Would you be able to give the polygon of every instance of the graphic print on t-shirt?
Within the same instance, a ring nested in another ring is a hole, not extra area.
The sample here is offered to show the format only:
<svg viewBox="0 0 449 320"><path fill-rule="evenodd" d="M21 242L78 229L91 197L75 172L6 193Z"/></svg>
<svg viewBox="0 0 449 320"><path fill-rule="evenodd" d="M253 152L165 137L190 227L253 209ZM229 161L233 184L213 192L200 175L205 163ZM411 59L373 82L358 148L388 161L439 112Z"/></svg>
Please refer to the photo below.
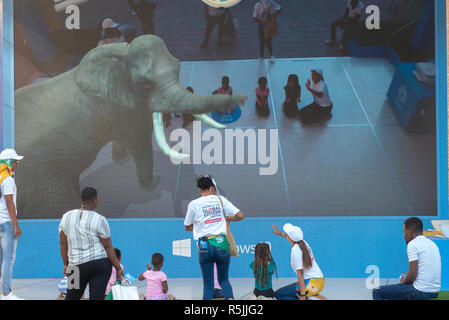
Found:
<svg viewBox="0 0 449 320"><path fill-rule="evenodd" d="M222 221L223 214L220 206L205 206L203 207L202 208L202 212L205 218L206 218L205 223L206 224L216 223Z"/></svg>

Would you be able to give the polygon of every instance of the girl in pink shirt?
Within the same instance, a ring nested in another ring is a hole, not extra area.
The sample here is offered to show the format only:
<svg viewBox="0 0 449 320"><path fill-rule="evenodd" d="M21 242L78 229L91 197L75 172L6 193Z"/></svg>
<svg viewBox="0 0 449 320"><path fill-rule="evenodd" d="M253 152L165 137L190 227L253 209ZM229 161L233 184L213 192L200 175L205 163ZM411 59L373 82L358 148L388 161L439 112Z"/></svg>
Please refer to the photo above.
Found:
<svg viewBox="0 0 449 320"><path fill-rule="evenodd" d="M223 76L222 79L222 87L221 87L217 89L213 92L213 95L218 94L222 94L233 95L232 87L229 85L230 81L229 77L227 76ZM235 106L224 110L224 113L230 113L234 112L235 108Z"/></svg>
<svg viewBox="0 0 449 320"><path fill-rule="evenodd" d="M269 90L267 86L267 78L265 77L260 77L258 81L258 86L255 90L256 96L256 110L259 116L263 117L267 117L269 115L268 98L269 94Z"/></svg>
<svg viewBox="0 0 449 320"><path fill-rule="evenodd" d="M117 280L116 274L116 270L113 266L110 278L108 282L105 294L105 296L106 298L109 294L113 285L114 285ZM119 262L121 262L121 252L119 249L115 248L115 253ZM122 270L124 270L124 268L122 264L120 263ZM123 279L125 279L124 277Z"/></svg>
<svg viewBox="0 0 449 320"><path fill-rule="evenodd" d="M165 273L159 270L163 267L163 255L159 253L152 254L151 262L153 269L148 265L147 266L148 270L138 276L139 281L147 280L147 291L145 297L146 300L174 300L173 296L167 294L168 290L167 277Z"/></svg>

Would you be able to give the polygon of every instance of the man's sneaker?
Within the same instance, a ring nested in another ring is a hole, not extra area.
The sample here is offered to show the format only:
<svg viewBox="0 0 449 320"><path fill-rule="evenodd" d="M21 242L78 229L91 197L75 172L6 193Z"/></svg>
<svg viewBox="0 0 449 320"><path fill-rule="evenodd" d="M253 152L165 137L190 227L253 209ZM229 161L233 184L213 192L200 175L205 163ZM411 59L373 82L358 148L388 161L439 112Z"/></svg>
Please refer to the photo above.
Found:
<svg viewBox="0 0 449 320"><path fill-rule="evenodd" d="M270 63L273 64L274 64L275 60L274 61L275 57L273 56L271 56L270 59Z"/></svg>
<svg viewBox="0 0 449 320"><path fill-rule="evenodd" d="M334 43L334 41L330 40L326 40L324 43L328 45L333 45Z"/></svg>
<svg viewBox="0 0 449 320"><path fill-rule="evenodd" d="M10 293L6 296L5 297L2 293L1 296L1 300L26 300L15 295L12 292Z"/></svg>

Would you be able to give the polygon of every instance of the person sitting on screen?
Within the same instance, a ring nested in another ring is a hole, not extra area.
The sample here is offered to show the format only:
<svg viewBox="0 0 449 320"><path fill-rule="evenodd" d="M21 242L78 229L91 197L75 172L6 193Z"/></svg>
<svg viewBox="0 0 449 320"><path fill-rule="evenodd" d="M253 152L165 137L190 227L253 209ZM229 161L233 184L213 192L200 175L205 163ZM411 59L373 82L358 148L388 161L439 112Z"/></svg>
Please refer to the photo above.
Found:
<svg viewBox="0 0 449 320"><path fill-rule="evenodd" d="M261 117L268 117L269 115L269 108L268 103L269 89L267 86L267 78L265 77L260 77L258 80L258 86L255 90L256 96L256 110L257 114Z"/></svg>
<svg viewBox="0 0 449 320"><path fill-rule="evenodd" d="M290 118L296 118L298 114L298 104L301 100L301 88L299 84L299 80L297 74L289 74L287 84L284 88L285 96L285 100L282 107L285 115Z"/></svg>
<svg viewBox="0 0 449 320"><path fill-rule="evenodd" d="M432 241L423 236L423 223L419 218L413 217L405 221L403 226L404 238L407 245L407 252L409 263L409 271L406 276L402 278L399 284L382 286L373 290L372 295L374 300L423 300L437 297L441 286L441 259L439 250L436 244Z"/></svg>
<svg viewBox="0 0 449 320"><path fill-rule="evenodd" d="M314 68L311 72L311 80L309 79L305 85L307 90L313 95L314 102L299 110L298 116L302 123L306 124L310 124L318 122L325 120L329 120L332 116L331 112L333 107L333 104L329 96L329 92L326 84L324 81L323 71L318 68Z"/></svg>
<svg viewBox="0 0 449 320"><path fill-rule="evenodd" d="M344 17L343 17L332 22L331 27L331 39L324 42L329 45L333 45L336 41L336 32L337 26L344 30L344 34L339 46L339 50L344 50L345 45L349 39L351 35L352 30L354 30L358 23L361 16L363 5L361 1L357 0L349 0L346 6Z"/></svg>
<svg viewBox="0 0 449 320"><path fill-rule="evenodd" d="M223 76L221 81L222 85L220 88L216 89L213 93L213 95L220 94L227 94L232 96L233 94L232 87L228 84L230 84L230 80L228 76ZM231 113L235 111L235 106L229 108L224 110L224 113Z"/></svg>

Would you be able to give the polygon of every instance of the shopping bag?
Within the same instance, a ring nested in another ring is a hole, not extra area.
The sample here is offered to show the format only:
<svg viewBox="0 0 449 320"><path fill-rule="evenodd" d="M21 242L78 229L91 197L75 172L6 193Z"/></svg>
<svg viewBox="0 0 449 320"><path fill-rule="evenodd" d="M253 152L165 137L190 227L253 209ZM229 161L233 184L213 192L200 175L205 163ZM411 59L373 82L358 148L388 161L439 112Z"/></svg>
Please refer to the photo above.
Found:
<svg viewBox="0 0 449 320"><path fill-rule="evenodd" d="M227 220L226 219L226 217L222 200L219 194L218 197L220 201L223 212L224 217L226 221L226 226L227 231L226 238L229 244L229 250L231 257L239 257L239 255L236 243L232 233L231 234L230 226L230 222Z"/></svg>
<svg viewBox="0 0 449 320"><path fill-rule="evenodd" d="M136 286L124 286L120 284L114 284L116 285L112 286L110 294L112 293L112 299L108 299L108 298L105 300L140 300L137 288Z"/></svg>
<svg viewBox="0 0 449 320"><path fill-rule="evenodd" d="M277 23L276 15L270 15L267 22L265 25L264 34L265 38L270 38L278 34L278 30Z"/></svg>

